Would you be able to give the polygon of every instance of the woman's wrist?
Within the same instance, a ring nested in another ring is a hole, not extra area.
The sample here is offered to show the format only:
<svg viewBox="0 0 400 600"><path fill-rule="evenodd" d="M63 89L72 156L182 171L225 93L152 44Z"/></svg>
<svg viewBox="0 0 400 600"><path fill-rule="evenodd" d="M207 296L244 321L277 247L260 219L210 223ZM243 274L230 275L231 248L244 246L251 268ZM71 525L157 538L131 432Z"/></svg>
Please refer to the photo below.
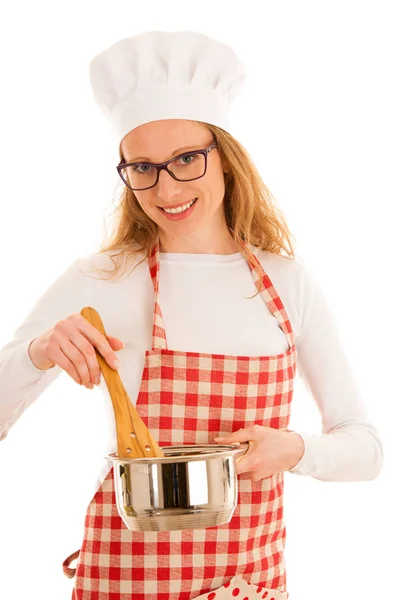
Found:
<svg viewBox="0 0 400 600"><path fill-rule="evenodd" d="M291 440L290 457L290 462L291 466L287 470L293 469L300 461L304 454L305 450L305 446L303 438L297 433L292 431L288 431Z"/></svg>

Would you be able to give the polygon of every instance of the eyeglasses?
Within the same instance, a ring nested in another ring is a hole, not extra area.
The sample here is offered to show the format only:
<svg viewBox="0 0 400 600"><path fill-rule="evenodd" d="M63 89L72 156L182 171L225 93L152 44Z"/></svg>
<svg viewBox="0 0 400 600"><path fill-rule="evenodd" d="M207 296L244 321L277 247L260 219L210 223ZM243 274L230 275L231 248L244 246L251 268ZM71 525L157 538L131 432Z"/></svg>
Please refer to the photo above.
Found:
<svg viewBox="0 0 400 600"><path fill-rule="evenodd" d="M191 181L203 177L207 169L207 158L208 154L212 149L217 147L218 143L212 143L207 148L191 152L187 152L171 159L163 163L155 164L146 162L126 163L122 161L116 167L119 174L125 185L134 191L140 191L148 189L157 184L160 171L164 168L175 179L179 181Z"/></svg>

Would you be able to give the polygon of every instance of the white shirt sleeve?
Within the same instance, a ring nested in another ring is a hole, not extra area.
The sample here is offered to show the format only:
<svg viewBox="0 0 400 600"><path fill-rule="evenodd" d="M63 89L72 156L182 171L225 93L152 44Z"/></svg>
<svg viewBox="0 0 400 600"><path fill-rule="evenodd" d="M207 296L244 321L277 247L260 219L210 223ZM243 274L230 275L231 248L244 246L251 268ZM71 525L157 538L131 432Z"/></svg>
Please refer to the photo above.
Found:
<svg viewBox="0 0 400 600"><path fill-rule="evenodd" d="M58 365L48 370L40 370L33 364L28 353L28 348L32 340L45 332L56 324L60 320L75 312L80 312L84 306L88 305L86 294L87 286L87 280L77 267L78 260L73 262L49 287L39 299L14 333L13 337L0 351L0 441L6 437L10 428L22 414L57 377L63 371Z"/></svg>
<svg viewBox="0 0 400 600"><path fill-rule="evenodd" d="M317 435L305 432L297 432L303 439L305 446L305 452L297 465L289 471L294 474L309 475L319 480L332 481L362 481L375 479L381 470L383 459L383 450L381 440L377 431L370 420L360 391L342 343L334 316L313 274L306 267L303 271L301 298L302 327L301 332L296 341L298 353L297 362L298 372L315 402L321 415L322 435Z"/></svg>

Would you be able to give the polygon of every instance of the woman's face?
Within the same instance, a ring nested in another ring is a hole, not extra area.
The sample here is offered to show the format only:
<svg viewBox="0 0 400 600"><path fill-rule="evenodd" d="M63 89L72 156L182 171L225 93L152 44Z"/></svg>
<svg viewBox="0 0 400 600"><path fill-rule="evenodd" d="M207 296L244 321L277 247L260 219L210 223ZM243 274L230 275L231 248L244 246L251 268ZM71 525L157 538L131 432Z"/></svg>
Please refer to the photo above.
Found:
<svg viewBox="0 0 400 600"><path fill-rule="evenodd" d="M144 212L152 219L167 236L173 238L195 234L199 231L205 232L209 235L214 235L225 222L223 200L225 191L224 172L218 148L213 148L207 155L207 170L204 176L198 179L185 182L176 180L165 170L160 171L158 183L150 189L134 192L137 199ZM186 152L207 148L214 140L211 132L204 126L185 120L172 119L150 122L136 128L127 134L120 144L125 162L143 162L160 163ZM187 204L196 198L196 202L186 211L171 215L166 213L163 209L173 208ZM177 163L184 165L191 160L180 158Z"/></svg>

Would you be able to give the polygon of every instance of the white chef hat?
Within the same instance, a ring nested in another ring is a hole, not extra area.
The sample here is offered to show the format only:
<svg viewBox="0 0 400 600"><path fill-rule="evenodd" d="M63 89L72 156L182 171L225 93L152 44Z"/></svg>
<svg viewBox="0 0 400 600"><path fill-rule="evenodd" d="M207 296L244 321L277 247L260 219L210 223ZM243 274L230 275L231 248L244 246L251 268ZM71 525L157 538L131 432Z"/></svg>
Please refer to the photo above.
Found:
<svg viewBox="0 0 400 600"><path fill-rule="evenodd" d="M240 91L245 77L245 67L230 47L206 35L197 32L181 31L174 32L150 31L118 41L93 58L89 66L89 74L95 102L111 125L119 144L127 133L138 126L148 122L165 119L186 119L203 121L220 127L229 132L230 127L228 110L231 103Z"/></svg>

